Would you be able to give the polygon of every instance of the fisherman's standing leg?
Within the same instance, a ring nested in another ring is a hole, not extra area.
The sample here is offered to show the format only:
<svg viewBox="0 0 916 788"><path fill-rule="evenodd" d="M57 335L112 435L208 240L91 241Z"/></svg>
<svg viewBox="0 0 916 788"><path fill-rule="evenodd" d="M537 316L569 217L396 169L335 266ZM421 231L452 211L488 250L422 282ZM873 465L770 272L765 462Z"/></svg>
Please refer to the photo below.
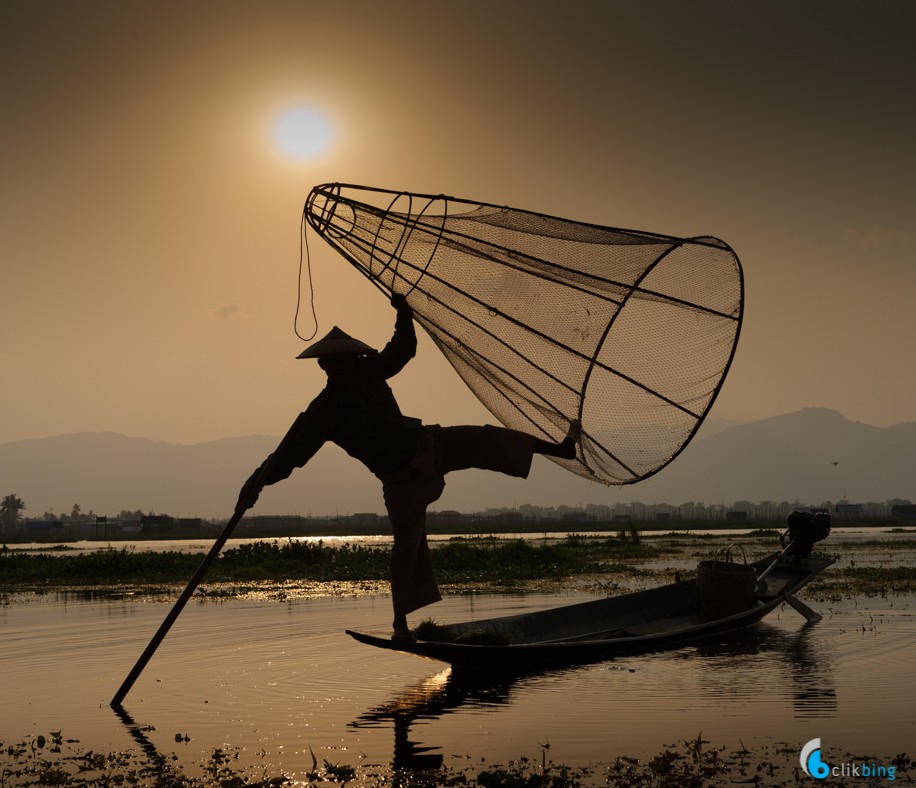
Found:
<svg viewBox="0 0 916 788"><path fill-rule="evenodd" d="M392 601L394 613L393 629L395 638L411 638L406 619L407 614L441 599L435 578L425 530L426 506L441 493L443 483L441 477L424 476L411 468L402 472L386 476L384 480L384 497L392 528L394 540L390 558L390 570Z"/></svg>

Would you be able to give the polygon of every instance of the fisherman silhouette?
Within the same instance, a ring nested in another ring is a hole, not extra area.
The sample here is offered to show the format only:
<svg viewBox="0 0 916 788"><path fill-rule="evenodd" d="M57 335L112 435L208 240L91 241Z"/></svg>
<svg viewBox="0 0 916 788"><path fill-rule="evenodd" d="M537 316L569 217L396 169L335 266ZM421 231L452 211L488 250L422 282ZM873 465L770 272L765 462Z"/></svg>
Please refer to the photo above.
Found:
<svg viewBox="0 0 916 788"><path fill-rule="evenodd" d="M315 358L327 375L327 386L296 419L278 447L247 480L240 491L237 509L251 509L263 488L289 477L295 468L303 467L327 440L333 442L360 461L380 480L394 538L390 563L394 639L413 640L406 618L407 614L441 599L434 575L426 536L425 519L427 506L441 497L447 472L471 468L491 470L522 478L528 475L534 453L573 460L580 431L579 422L573 422L566 438L558 444L517 431L495 426L453 426L425 425L418 419L403 415L386 380L399 373L415 354L417 343L412 310L403 296L396 295L390 300L397 313L393 336L383 350L377 351L336 327L299 354L298 358Z"/></svg>

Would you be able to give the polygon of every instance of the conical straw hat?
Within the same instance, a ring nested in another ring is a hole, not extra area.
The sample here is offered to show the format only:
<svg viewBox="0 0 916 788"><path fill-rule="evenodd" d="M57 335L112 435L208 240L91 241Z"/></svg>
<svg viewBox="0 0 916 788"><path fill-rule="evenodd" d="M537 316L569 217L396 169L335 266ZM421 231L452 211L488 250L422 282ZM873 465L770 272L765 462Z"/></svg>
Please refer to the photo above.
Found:
<svg viewBox="0 0 916 788"><path fill-rule="evenodd" d="M296 357L300 359L307 358L316 358L324 356L348 354L363 355L374 352L374 349L359 340L351 337L336 326L322 338L308 347Z"/></svg>

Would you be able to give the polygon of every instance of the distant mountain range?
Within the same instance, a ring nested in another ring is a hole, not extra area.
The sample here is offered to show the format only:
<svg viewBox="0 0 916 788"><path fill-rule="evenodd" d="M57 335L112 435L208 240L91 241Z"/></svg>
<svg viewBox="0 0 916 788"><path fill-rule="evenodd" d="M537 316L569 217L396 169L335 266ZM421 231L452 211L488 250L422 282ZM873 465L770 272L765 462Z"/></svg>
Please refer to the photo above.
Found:
<svg viewBox="0 0 916 788"><path fill-rule="evenodd" d="M770 500L816 504L844 499L857 503L916 498L916 421L881 428L850 421L835 411L812 408L748 423L708 422L679 458L655 476L634 486L606 487L581 479L538 457L528 481L477 471L449 475L445 494L432 508L473 512L525 504L572 507L632 502L681 504L690 501L712 504ZM193 445L177 445L112 433L79 433L0 444L0 497L14 493L26 503L25 517L38 518L46 511L68 514L77 502L83 511L112 516L126 509L188 517L226 517L232 512L240 485L276 445L279 437L257 435L222 439ZM340 515L384 511L379 481L335 446L327 445L306 468L263 493L254 514Z"/></svg>

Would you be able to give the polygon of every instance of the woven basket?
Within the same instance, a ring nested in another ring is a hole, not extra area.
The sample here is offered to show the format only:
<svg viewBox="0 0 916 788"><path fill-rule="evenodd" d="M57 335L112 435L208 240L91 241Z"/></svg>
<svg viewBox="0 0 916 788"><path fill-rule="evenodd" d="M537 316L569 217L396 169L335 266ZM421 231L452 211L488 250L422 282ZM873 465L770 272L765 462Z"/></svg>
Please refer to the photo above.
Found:
<svg viewBox="0 0 916 788"><path fill-rule="evenodd" d="M697 587L701 611L715 619L736 614L747 610L754 604L756 595L756 570L746 563L743 548L739 545L732 544L717 551L712 560L699 561L697 576ZM742 551L743 564L733 561L732 550L736 548ZM720 557L724 550L724 557Z"/></svg>

